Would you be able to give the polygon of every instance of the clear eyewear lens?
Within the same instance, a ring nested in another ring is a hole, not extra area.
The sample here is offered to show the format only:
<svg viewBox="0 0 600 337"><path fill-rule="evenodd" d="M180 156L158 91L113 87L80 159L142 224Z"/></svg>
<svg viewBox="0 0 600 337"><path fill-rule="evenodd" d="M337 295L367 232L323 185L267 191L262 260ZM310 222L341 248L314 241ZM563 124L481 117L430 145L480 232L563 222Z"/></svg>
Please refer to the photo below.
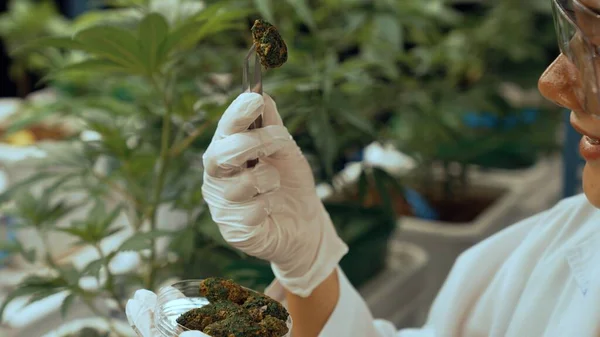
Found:
<svg viewBox="0 0 600 337"><path fill-rule="evenodd" d="M552 0L556 33L561 53L565 55L572 64L577 76L573 89L581 105L587 113L591 113L600 118L600 93L598 89L600 82L600 58L598 47L600 43L600 15L583 6L578 0Z"/></svg>

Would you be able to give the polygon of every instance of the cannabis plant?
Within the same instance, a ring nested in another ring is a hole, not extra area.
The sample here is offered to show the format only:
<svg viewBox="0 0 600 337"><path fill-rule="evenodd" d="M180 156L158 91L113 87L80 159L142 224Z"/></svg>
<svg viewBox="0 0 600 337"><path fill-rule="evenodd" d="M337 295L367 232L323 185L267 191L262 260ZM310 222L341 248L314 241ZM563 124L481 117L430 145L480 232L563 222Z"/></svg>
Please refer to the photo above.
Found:
<svg viewBox="0 0 600 337"><path fill-rule="evenodd" d="M560 124L559 110L543 103L542 97L519 102L506 95L504 88L508 85L522 93L535 90L538 78L556 54L550 3L541 1L511 1L491 2L449 1L442 5L455 14L453 22L438 21L432 29L431 39L408 49L404 55L415 67L416 73L412 80L413 86L400 94L401 98L386 132L391 138L395 138L399 147L420 161L419 180L427 184L434 180L433 167L441 167L443 174L441 181L445 188L447 199L461 193L469 184L468 170L473 164L497 168L520 168L532 165L542 156L557 149L556 132Z"/></svg>
<svg viewBox="0 0 600 337"><path fill-rule="evenodd" d="M141 288L155 290L167 279L227 274L230 265L246 257L226 246L212 221L201 196L202 173L201 156L215 129L220 114L240 88L230 78L239 73L240 62L215 65L211 58L203 59L201 50L220 48L219 42L233 32L246 31L247 10L234 8L223 3L199 7L182 15L167 16L152 10L151 2L128 2L128 14L109 22L88 15L84 24L65 35L54 35L38 39L15 50L12 56L56 54L43 77L43 83L58 92L56 100L42 105L29 105L29 115L63 115L77 120L83 132L68 139L39 163L36 173L17 183L1 197L4 208L17 222L16 229L33 231L43 238L39 247L32 247L18 240L2 243L0 250L8 250L30 262L43 265L39 272L26 278L6 299L0 309L0 316L10 301L25 296L34 302L63 291L68 293L61 310L65 314L75 300L82 301L100 316L106 314L97 307L98 300L106 300L123 314L125 301L134 289ZM77 249L94 251L96 257L84 267L56 258L49 238L54 232L71 236ZM117 259L125 253L134 254L141 260L139 265L126 271L116 272ZM95 287L86 286L84 280L97 279ZM229 74L224 79L217 71Z"/></svg>
<svg viewBox="0 0 600 337"><path fill-rule="evenodd" d="M68 23L59 13L54 1L48 0L41 1L23 0L13 0L8 2L7 11L0 15L0 37L3 40L5 49L10 52L18 48L28 41L40 37L63 33L67 33ZM28 74L47 70L42 57L38 54L31 54L27 55L23 55L18 59L12 62L9 68L9 73L12 80L16 82L19 96L25 96L31 89L31 80ZM52 50L45 55L48 57L56 57Z"/></svg>

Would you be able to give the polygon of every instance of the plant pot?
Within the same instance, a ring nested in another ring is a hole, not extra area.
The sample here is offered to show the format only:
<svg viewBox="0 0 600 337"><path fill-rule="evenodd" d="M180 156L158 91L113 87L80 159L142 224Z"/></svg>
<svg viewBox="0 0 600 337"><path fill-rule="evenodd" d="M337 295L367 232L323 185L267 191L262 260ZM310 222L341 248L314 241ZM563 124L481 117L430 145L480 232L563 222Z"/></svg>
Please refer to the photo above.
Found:
<svg viewBox="0 0 600 337"><path fill-rule="evenodd" d="M558 156L541 159L532 167L520 170L483 169L479 168L472 171L470 178L475 188L481 191L488 191L488 196L495 200L471 221L455 222L433 221L409 216L401 217L397 221L399 230L396 235L397 239L414 243L424 248L429 255L431 267L428 274L428 303L431 304L458 256L469 248L488 237L517 222L551 207L559 200L562 183L560 171L562 159Z"/></svg>
<svg viewBox="0 0 600 337"><path fill-rule="evenodd" d="M551 207L561 199L561 191L563 182L562 171L563 162L561 155L554 155L539 159L534 165L528 168L516 170L514 169L489 169L481 168L478 177L490 177L499 184L503 184L507 186L520 186L524 192L520 204L520 214L515 218L518 220L547 209Z"/></svg>
<svg viewBox="0 0 600 337"><path fill-rule="evenodd" d="M484 199L493 200L488 206L480 212L472 220L462 222L436 221L407 216L399 217L397 225L399 229L397 236L398 239L416 244L424 248L430 256L430 268L428 274L428 300L429 306L434 299L459 255L466 250L482 240L512 224L520 217L519 207L523 200L524 191L522 186L508 185L504 182L495 180L490 177L486 179L477 179L474 175L472 186L469 190L471 200Z"/></svg>
<svg viewBox="0 0 600 337"><path fill-rule="evenodd" d="M424 322L428 313L426 299L427 289L423 287L427 280L429 264L429 256L423 248L410 243L399 241L392 241L389 246L389 254L386 260L385 269L375 277L364 284L359 290L369 307L375 319L382 319L392 322L397 328L414 327L421 326Z"/></svg>

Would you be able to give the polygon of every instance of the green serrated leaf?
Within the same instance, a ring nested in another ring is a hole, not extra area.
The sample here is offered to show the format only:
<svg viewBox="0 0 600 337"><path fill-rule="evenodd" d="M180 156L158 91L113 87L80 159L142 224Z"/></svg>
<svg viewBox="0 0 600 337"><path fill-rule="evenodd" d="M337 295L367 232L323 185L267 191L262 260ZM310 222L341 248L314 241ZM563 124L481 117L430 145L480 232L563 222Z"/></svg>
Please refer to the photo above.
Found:
<svg viewBox="0 0 600 337"><path fill-rule="evenodd" d="M9 189L0 194L0 205L9 201L13 200L15 196L22 188L26 188L33 184L38 183L43 180L49 178L53 176L50 172L39 172L27 178L14 183Z"/></svg>
<svg viewBox="0 0 600 337"><path fill-rule="evenodd" d="M22 247L20 243L18 241L14 240L0 240L0 251L3 252L12 253L16 253L21 252Z"/></svg>
<svg viewBox="0 0 600 337"><path fill-rule="evenodd" d="M165 43L165 52L167 53L174 49L185 49L195 45L212 34L214 34L243 26L238 21L248 15L249 11L241 9L232 10L219 14L212 17L206 21L202 20L198 21L191 21L179 27L173 31L169 35Z"/></svg>
<svg viewBox="0 0 600 337"><path fill-rule="evenodd" d="M381 40L385 44L386 48L390 48L396 52L400 50L403 42L402 39L402 28L399 20L392 14L385 13L376 15L374 19L374 33L375 37Z"/></svg>
<svg viewBox="0 0 600 337"><path fill-rule="evenodd" d="M122 66L130 70L131 72L136 74L144 72L144 59L140 51L137 38L129 31L121 28L110 26L96 26L78 32L75 36L75 40L84 45L87 51L101 58L105 58Z"/></svg>
<svg viewBox="0 0 600 337"><path fill-rule="evenodd" d="M98 199L94 201L94 207L89 211L87 219L84 223L95 223L102 220L101 219L106 216L106 207L105 200L101 199Z"/></svg>
<svg viewBox="0 0 600 337"><path fill-rule="evenodd" d="M186 19L182 25L182 26L186 24L191 22L204 21L209 19L219 14L219 13L227 10L226 4L216 2L201 10L201 11L196 14Z"/></svg>
<svg viewBox="0 0 600 337"><path fill-rule="evenodd" d="M107 236L106 233L125 207L124 205L120 205L116 207L109 213L110 214L104 216L104 218L100 223L100 232L101 232L103 236ZM111 235L123 229L124 228L115 228L116 232L115 230Z"/></svg>
<svg viewBox="0 0 600 337"><path fill-rule="evenodd" d="M54 71L50 72L40 79L39 83L44 83L48 81L57 79L62 77L74 75L94 73L112 74L129 72L128 68L109 60L99 59L89 59L81 62L73 63Z"/></svg>
<svg viewBox="0 0 600 337"><path fill-rule="evenodd" d="M74 236L78 238L83 242L88 243L93 243L94 241L93 237L92 236L85 227L70 227L68 228L56 228L57 231L60 231Z"/></svg>
<svg viewBox="0 0 600 337"><path fill-rule="evenodd" d="M81 276L79 271L73 266L69 264L70 265L62 266L58 267L58 270L63 280L67 282L67 284L72 285L77 285Z"/></svg>
<svg viewBox="0 0 600 337"><path fill-rule="evenodd" d="M67 285L61 278L50 278L32 275L23 280L16 289L8 294L0 307L0 321L3 321L4 312L7 306L15 299L27 296L31 296L32 299L39 300L63 290L65 290ZM29 303L34 302L30 300Z"/></svg>
<svg viewBox="0 0 600 337"><path fill-rule="evenodd" d="M137 234L133 236L126 240L121 245L118 249L118 251L139 251L152 248L152 240L164 236L168 236L173 234L173 232L167 231L157 231L159 230L145 233Z"/></svg>
<svg viewBox="0 0 600 337"><path fill-rule="evenodd" d="M272 0L254 0L254 5L257 9L261 16L270 22L275 22L272 7Z"/></svg>
<svg viewBox="0 0 600 337"><path fill-rule="evenodd" d="M190 259L193 255L196 248L195 241L195 235L188 230L187 231L183 231L178 235L174 237L174 238L170 243L171 249L177 251L180 257L184 260Z"/></svg>
<svg viewBox="0 0 600 337"><path fill-rule="evenodd" d="M286 0L289 5L295 9L296 13L307 26L312 30L316 30L317 26L315 21L311 10L306 0Z"/></svg>
<svg viewBox="0 0 600 337"><path fill-rule="evenodd" d="M62 302L60 310L62 319L66 319L69 310L71 306L76 298L76 296L74 293L70 293Z"/></svg>
<svg viewBox="0 0 600 337"><path fill-rule="evenodd" d="M143 18L138 27L138 36L142 55L145 57L145 63L148 73L154 73L163 61L167 51L163 46L169 31L169 27L165 18L161 15L157 13L150 13Z"/></svg>
<svg viewBox="0 0 600 337"><path fill-rule="evenodd" d="M38 302L46 298L56 294L62 290L63 289L59 289L53 288L55 289L48 289L40 290L36 292L31 296L27 302L28 305Z"/></svg>
<svg viewBox="0 0 600 337"><path fill-rule="evenodd" d="M120 226L118 227L109 229L104 231L104 236L102 237L106 238L118 233L122 231L128 227L125 226Z"/></svg>
<svg viewBox="0 0 600 337"><path fill-rule="evenodd" d="M34 51L38 51L44 48L60 48L74 50L85 50L85 47L77 41L70 37L44 37L35 40L22 46L15 49L10 55L14 57L18 57L24 54L29 53Z"/></svg>
<svg viewBox="0 0 600 337"><path fill-rule="evenodd" d="M55 226L58 221L77 209L85 203L85 201L81 201L78 203L73 204L69 204L65 201L60 201L52 205L47 204L47 208L42 210L38 215L40 219L40 224L46 226Z"/></svg>
<svg viewBox="0 0 600 337"><path fill-rule="evenodd" d="M347 110L345 109L341 111L336 111L335 115L341 119L345 121L353 127L371 136L375 136L377 132L368 119L352 110Z"/></svg>
<svg viewBox="0 0 600 337"><path fill-rule="evenodd" d="M104 263L102 259L98 259L89 263L81 272L81 276L92 276L98 278L99 276L100 271Z"/></svg>
<svg viewBox="0 0 600 337"><path fill-rule="evenodd" d="M33 248L29 250L23 250L21 253L25 260L30 263L34 263L36 259L36 250Z"/></svg>
<svg viewBox="0 0 600 337"><path fill-rule="evenodd" d="M332 125L327 112L323 109L311 114L307 122L308 123L307 127L312 139L315 143L318 153L323 163L325 170L329 176L333 176L333 167L338 147L338 142Z"/></svg>

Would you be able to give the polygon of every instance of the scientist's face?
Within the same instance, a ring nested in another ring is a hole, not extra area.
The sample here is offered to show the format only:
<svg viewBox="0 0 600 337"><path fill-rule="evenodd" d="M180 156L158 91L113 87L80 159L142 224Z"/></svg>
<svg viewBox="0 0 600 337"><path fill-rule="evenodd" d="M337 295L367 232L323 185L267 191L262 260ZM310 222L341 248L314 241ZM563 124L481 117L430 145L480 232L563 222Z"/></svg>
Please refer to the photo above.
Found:
<svg viewBox="0 0 600 337"><path fill-rule="evenodd" d="M552 0L555 13L555 19L561 52L557 59L550 65L541 77L538 84L540 92L548 99L559 105L571 110L571 124L582 136L580 144L580 152L586 163L583 174L583 189L588 201L600 209L600 53L600 0Z"/></svg>

